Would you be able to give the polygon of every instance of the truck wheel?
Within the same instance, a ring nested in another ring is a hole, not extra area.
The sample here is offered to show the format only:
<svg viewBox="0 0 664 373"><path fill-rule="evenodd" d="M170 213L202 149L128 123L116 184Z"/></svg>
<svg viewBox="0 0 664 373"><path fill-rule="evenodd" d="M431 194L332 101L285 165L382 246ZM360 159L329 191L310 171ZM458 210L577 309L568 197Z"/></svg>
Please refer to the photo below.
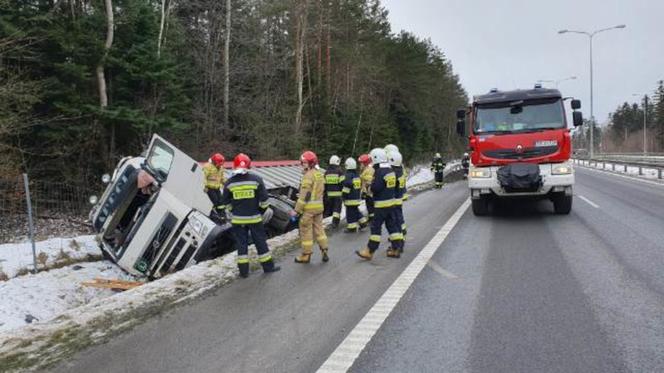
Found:
<svg viewBox="0 0 664 373"><path fill-rule="evenodd" d="M568 196L564 194L559 195L553 198L554 210L556 214L566 215L570 213L572 208L572 204L573 198L572 196Z"/></svg>
<svg viewBox="0 0 664 373"><path fill-rule="evenodd" d="M475 216L484 216L488 214L489 210L489 202L488 198L484 197L480 197L479 199L473 199L472 202L472 209Z"/></svg>

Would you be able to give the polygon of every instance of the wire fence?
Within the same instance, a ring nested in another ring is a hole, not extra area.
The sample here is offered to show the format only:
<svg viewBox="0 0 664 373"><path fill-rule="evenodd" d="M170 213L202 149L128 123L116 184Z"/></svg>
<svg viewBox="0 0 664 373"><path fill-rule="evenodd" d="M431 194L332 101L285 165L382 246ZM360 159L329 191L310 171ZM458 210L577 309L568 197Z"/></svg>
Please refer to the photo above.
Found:
<svg viewBox="0 0 664 373"><path fill-rule="evenodd" d="M89 232L86 222L90 206L87 199L93 192L93 188L83 185L75 185L63 182L48 182L37 180L29 180L29 187L35 239L43 239L60 235L78 234ZM0 243L25 241L29 234L29 216L25 184L22 176L0 178Z"/></svg>

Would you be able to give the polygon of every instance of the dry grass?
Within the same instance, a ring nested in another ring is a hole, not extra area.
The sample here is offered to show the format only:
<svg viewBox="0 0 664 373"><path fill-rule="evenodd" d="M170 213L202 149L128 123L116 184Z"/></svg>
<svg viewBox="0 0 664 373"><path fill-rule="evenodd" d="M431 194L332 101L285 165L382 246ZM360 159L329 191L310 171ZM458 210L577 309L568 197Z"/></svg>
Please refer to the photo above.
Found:
<svg viewBox="0 0 664 373"><path fill-rule="evenodd" d="M46 267L48 260L48 254L47 254L44 252L40 252L37 257L37 261L38 265L44 268Z"/></svg>
<svg viewBox="0 0 664 373"><path fill-rule="evenodd" d="M9 280L9 278L6 273L3 272L1 265L0 268L0 282Z"/></svg>

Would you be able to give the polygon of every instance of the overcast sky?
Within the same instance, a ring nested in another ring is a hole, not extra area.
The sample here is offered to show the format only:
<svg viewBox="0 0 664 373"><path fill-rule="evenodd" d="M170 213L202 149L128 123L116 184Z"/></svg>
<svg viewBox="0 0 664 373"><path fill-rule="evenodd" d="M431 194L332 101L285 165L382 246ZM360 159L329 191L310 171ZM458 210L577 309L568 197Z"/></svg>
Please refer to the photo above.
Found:
<svg viewBox="0 0 664 373"><path fill-rule="evenodd" d="M578 34L557 34L560 29L590 31L622 24L628 25L625 29L608 31L594 36L594 48L595 116L600 123L606 122L608 114L623 102L640 100L631 94L653 93L658 80L664 79L664 0L382 0L389 13L393 31L407 30L423 38L429 38L440 47L451 62L470 96L487 92L491 88L507 89L531 87L538 80L556 80L577 75L577 79L559 83L564 96L574 96L583 100L583 111L586 117L590 117L589 38Z"/></svg>

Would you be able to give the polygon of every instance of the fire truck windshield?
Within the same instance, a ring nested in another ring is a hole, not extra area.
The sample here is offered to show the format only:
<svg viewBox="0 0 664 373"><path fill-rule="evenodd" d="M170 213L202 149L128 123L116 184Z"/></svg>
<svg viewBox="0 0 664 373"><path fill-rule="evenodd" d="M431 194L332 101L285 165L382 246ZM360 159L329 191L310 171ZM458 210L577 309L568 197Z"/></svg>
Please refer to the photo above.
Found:
<svg viewBox="0 0 664 373"><path fill-rule="evenodd" d="M476 107L474 132L477 134L484 134L488 133L499 134L534 132L550 129L558 129L565 128L565 122L563 104L560 98L544 100L511 102L483 105Z"/></svg>

